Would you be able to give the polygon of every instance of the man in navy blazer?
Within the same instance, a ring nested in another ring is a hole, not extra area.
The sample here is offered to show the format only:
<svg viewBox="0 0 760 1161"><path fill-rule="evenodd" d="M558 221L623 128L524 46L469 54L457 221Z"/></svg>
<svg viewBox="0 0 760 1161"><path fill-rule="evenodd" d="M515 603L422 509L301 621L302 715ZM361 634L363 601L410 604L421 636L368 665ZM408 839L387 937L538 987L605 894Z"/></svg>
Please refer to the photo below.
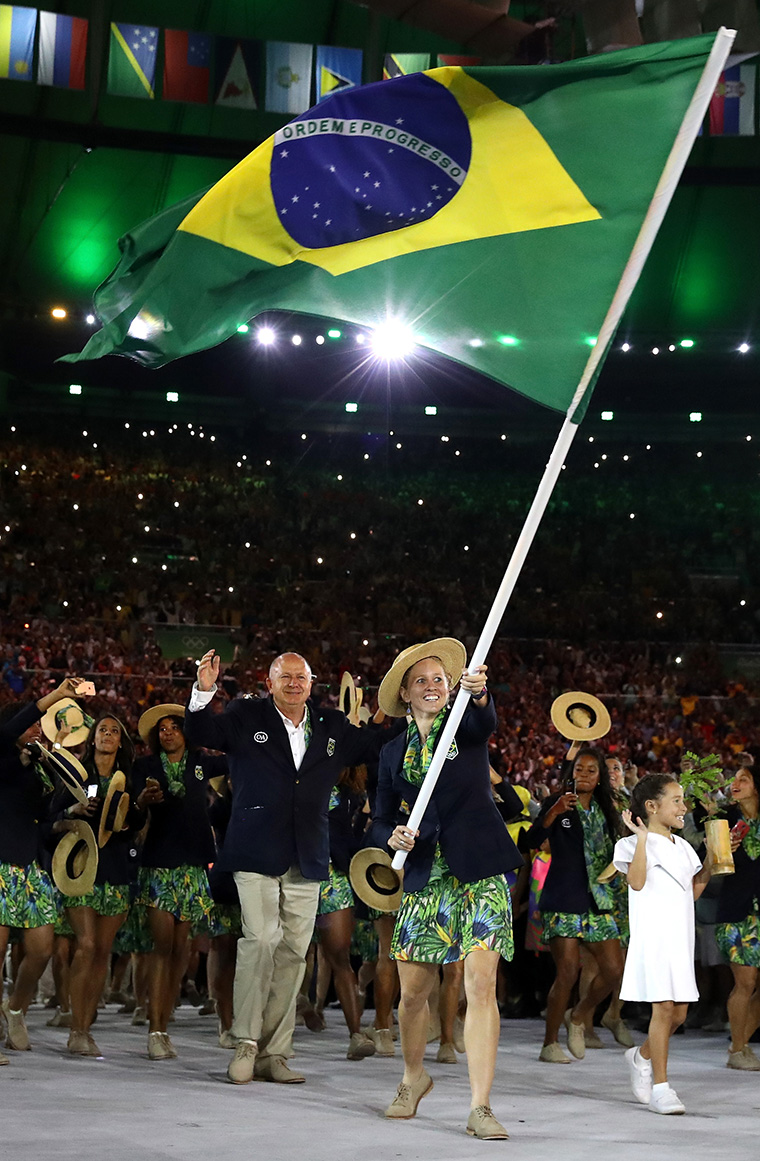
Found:
<svg viewBox="0 0 760 1161"><path fill-rule="evenodd" d="M232 1030L239 1042L227 1075L233 1083L248 1083L253 1077L283 1083L301 1083L304 1079L285 1063L291 1055L296 1003L317 909L320 881L329 877L328 805L330 793L344 767L376 758L382 738L380 731L357 729L339 710L315 708L307 704L313 680L309 664L297 653L285 653L273 661L267 681L270 699L240 698L229 703L224 714L214 714L210 707L219 673L219 659L211 649L201 660L185 720L185 734L189 743L226 752L232 785L232 812L219 865L233 872L241 903L243 936L238 945L234 992L234 1020Z"/></svg>

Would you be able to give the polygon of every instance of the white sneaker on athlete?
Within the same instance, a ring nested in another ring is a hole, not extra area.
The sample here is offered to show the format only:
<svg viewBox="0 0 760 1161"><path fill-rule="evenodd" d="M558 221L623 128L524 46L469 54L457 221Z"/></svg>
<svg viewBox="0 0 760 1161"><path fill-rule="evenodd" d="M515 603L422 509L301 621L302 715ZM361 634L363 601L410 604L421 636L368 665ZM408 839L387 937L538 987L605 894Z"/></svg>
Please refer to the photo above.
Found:
<svg viewBox="0 0 760 1161"><path fill-rule="evenodd" d="M642 1104L649 1105L653 1087L651 1062L643 1058L638 1047L629 1048L623 1055L628 1065L632 1090L635 1097Z"/></svg>

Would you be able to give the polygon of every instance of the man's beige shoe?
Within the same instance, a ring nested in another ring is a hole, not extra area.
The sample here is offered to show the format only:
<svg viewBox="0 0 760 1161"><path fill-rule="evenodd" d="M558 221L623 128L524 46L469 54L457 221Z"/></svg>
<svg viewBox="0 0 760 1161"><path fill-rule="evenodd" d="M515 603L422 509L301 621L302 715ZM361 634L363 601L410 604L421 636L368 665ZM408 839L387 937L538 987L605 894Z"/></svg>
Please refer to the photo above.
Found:
<svg viewBox="0 0 760 1161"><path fill-rule="evenodd" d="M385 1111L385 1117L393 1119L410 1119L415 1117L420 1100L432 1090L433 1082L429 1075L423 1070L419 1078L412 1085L402 1082L398 1087L396 1095L391 1103Z"/></svg>
<svg viewBox="0 0 760 1161"><path fill-rule="evenodd" d="M0 1052L0 1066L4 1065L8 1065L10 1062L7 1056Z"/></svg>
<svg viewBox="0 0 760 1161"><path fill-rule="evenodd" d="M571 1063L570 1059L565 1053L559 1043L555 1041L551 1044L542 1046L542 1048L538 1059L543 1062L558 1064Z"/></svg>
<svg viewBox="0 0 760 1161"><path fill-rule="evenodd" d="M442 1042L438 1050L436 1057L436 1062L446 1064L457 1064L458 1060L453 1043L444 1043Z"/></svg>
<svg viewBox="0 0 760 1161"><path fill-rule="evenodd" d="M227 1077L231 1083L240 1084L250 1083L253 1079L255 1062L258 1049L257 1042L249 1039L239 1039L236 1045L234 1058L230 1063L227 1070Z"/></svg>
<svg viewBox="0 0 760 1161"><path fill-rule="evenodd" d="M290 1069L284 1056L272 1055L257 1059L254 1068L254 1079L258 1081L264 1081L282 1084L296 1084L305 1082L304 1076Z"/></svg>
<svg viewBox="0 0 760 1161"><path fill-rule="evenodd" d="M131 1026L145 1026L147 1023L147 1013L145 1008L140 1006L136 1006L132 1015L131 1022Z"/></svg>
<svg viewBox="0 0 760 1161"><path fill-rule="evenodd" d="M501 1140L508 1139L508 1133L495 1117L489 1105L481 1105L471 1110L466 1127L467 1134L482 1140Z"/></svg>

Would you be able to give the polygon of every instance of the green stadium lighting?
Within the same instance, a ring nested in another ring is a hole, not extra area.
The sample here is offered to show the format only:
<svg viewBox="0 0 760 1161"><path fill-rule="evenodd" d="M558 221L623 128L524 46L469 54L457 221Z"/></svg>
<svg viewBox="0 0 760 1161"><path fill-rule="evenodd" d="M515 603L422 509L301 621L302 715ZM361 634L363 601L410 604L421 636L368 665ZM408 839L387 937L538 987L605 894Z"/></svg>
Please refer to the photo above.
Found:
<svg viewBox="0 0 760 1161"><path fill-rule="evenodd" d="M241 334L246 334L249 332L249 328L248 324L243 323L237 327L237 332Z"/></svg>
<svg viewBox="0 0 760 1161"><path fill-rule="evenodd" d="M585 344L593 348L596 346L598 336L586 336L584 340Z"/></svg>
<svg viewBox="0 0 760 1161"><path fill-rule="evenodd" d="M499 343L505 346L513 347L519 345L519 341L517 337L510 335L500 335L498 338Z"/></svg>
<svg viewBox="0 0 760 1161"><path fill-rule="evenodd" d="M680 341L680 346L683 348L692 348L695 344L693 339L685 338Z"/></svg>
<svg viewBox="0 0 760 1161"><path fill-rule="evenodd" d="M614 411L602 411L600 416L602 421L612 421L614 418Z"/></svg>
<svg viewBox="0 0 760 1161"><path fill-rule="evenodd" d="M327 337L334 340L342 338L342 332L338 329L333 328L327 331Z"/></svg>

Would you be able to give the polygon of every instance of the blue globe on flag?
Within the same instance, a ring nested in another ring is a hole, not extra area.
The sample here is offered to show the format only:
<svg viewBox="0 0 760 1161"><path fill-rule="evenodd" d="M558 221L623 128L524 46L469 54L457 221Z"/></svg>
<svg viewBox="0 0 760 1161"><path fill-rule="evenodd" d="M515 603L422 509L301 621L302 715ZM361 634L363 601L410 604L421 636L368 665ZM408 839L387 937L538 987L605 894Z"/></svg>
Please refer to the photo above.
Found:
<svg viewBox="0 0 760 1161"><path fill-rule="evenodd" d="M461 106L447 88L424 74L414 74L340 93L322 100L318 107L295 119L275 134L270 173L272 197L280 223L297 244L311 250L331 247L376 236L430 219L456 195L467 175L472 149L469 125Z"/></svg>

